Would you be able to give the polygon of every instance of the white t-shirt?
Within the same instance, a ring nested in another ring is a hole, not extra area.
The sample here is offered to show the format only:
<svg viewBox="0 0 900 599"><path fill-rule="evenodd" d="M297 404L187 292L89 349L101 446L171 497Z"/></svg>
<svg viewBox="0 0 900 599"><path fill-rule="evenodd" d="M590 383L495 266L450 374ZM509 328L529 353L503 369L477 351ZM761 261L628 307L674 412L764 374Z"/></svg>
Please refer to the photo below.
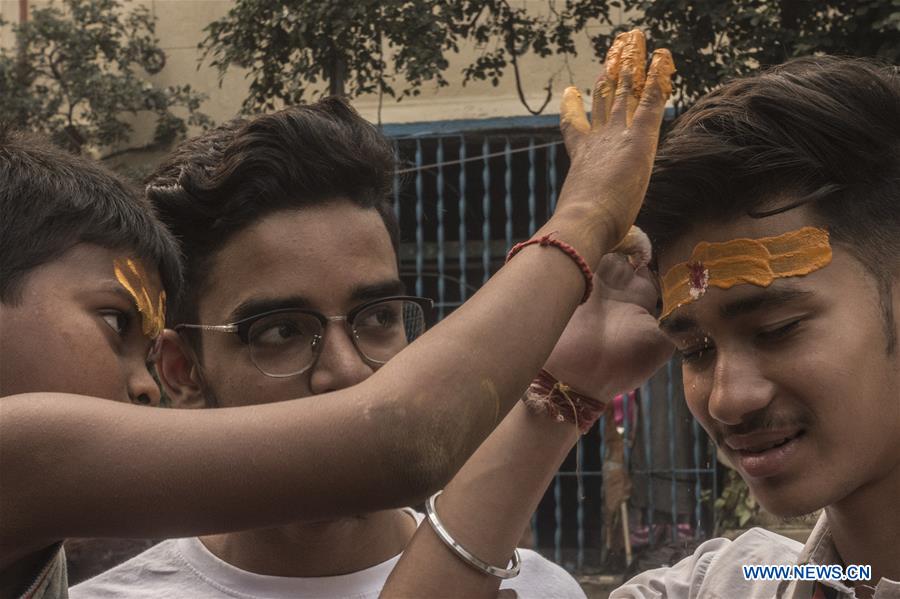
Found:
<svg viewBox="0 0 900 599"><path fill-rule="evenodd" d="M236 568L215 556L196 537L165 541L124 563L70 589L70 599L138 598L171 599L220 599L225 597L248 599L376 599L388 576L399 560L399 555L375 566L346 575L324 577L300 578L259 575ZM562 568L533 551L520 549L522 564L520 576L503 582L501 588L514 588L519 598L585 599L585 595L578 583ZM417 520L421 523L423 516L416 513Z"/></svg>

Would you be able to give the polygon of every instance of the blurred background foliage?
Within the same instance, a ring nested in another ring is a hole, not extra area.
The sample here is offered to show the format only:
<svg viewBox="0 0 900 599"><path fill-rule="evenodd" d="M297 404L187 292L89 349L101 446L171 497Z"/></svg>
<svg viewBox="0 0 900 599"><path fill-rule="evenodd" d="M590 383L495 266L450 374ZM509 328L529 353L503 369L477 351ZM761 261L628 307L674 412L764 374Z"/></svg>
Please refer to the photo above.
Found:
<svg viewBox="0 0 900 599"><path fill-rule="evenodd" d="M548 74L543 100L529 104L522 88L520 62L523 57L575 56L577 36L588 36L594 53L601 58L616 32L638 26L648 33L650 47L668 46L678 67L673 102L678 113L723 81L802 54L825 53L872 57L895 65L900 59L900 0L549 0L542 2L494 0L235 0L225 16L208 24L199 45L200 59L218 69L221 78L232 68L244 69L250 85L242 110L252 112L310 100L327 93L356 97L373 93L398 100L421 93L423 85L446 86L451 57L465 43L476 47L473 60L461 66L463 82L487 81L497 86L502 78L514 76L519 99L528 113L539 114L548 107L553 91L553 75ZM156 120L152 144L165 147L192 127L209 127L211 121L200 109L205 96L187 84L158 87L149 78L164 68L167 59L155 36L155 18L145 6L120 0L52 0L49 5L31 8L29 20L21 24L0 23L13 29L15 46L0 48L0 120L51 134L58 143L78 153L85 147L123 147L134 133L128 116L147 112Z"/></svg>
<svg viewBox="0 0 900 599"><path fill-rule="evenodd" d="M722 81L800 55L823 53L873 57L895 64L900 56L900 0L550 0L543 11L529 10L526 4L499 0L347 0L324 2L313 0L237 0L229 13L208 26L201 48L223 75L233 65L250 70L251 86L243 108L248 111L273 107L276 100L291 104L308 99L307 89L323 80L329 82L328 93L354 96L374 92L397 98L417 94L425 81L446 86L447 55L465 42L475 42L480 50L473 62L463 67L464 81L487 80L495 85L511 70L519 83L519 57L526 55L576 54L575 35L589 34L596 56L601 57L616 32L638 26L647 32L651 46L664 46L672 50L678 69L675 104L680 111ZM528 106L519 84L519 98L531 114L539 113L548 105ZM625 24L613 28L612 11L623 11ZM597 24L612 27L612 34L594 33Z"/></svg>

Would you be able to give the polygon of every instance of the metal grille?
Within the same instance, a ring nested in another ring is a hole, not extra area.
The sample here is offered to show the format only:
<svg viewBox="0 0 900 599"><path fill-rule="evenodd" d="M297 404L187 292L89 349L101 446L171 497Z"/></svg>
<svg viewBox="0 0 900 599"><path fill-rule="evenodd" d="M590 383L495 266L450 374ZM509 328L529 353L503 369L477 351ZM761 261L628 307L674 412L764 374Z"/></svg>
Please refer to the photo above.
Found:
<svg viewBox="0 0 900 599"><path fill-rule="evenodd" d="M435 299L436 315L440 320L472 295L501 265L509 246L530 236L552 214L569 161L561 142L555 116L529 119L497 119L485 122L437 123L386 128L386 133L393 138L400 164L395 180L394 204L401 223L401 273L410 290ZM637 393L637 400L626 398L622 405L622 435L634 442L625 446L625 460L633 481L629 514L630 539L636 550L666 542L708 537L712 530L717 467L714 449L684 406L678 363L671 362ZM569 455L544 497L533 519L534 544L540 551L572 572L598 572L617 568L608 558L603 527L603 458L607 451L602 420ZM581 476L576 476L576 451L582 451ZM612 537L623 542L620 523Z"/></svg>

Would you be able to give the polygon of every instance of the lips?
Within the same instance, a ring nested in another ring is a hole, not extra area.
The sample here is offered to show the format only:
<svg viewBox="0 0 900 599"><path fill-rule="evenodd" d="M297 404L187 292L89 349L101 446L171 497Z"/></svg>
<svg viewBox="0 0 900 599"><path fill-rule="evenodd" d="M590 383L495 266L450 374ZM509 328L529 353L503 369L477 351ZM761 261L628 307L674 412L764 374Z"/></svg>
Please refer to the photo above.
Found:
<svg viewBox="0 0 900 599"><path fill-rule="evenodd" d="M725 438L725 443L737 457L737 463L747 476L753 478L762 478L774 476L785 471L789 462L802 442L805 431L801 429L783 429L743 435L731 435Z"/></svg>
<svg viewBox="0 0 900 599"><path fill-rule="evenodd" d="M783 444L791 439L795 438L803 432L802 429L782 429L778 430L739 435L730 435L725 438L725 444L730 448L736 451L756 453L764 451Z"/></svg>

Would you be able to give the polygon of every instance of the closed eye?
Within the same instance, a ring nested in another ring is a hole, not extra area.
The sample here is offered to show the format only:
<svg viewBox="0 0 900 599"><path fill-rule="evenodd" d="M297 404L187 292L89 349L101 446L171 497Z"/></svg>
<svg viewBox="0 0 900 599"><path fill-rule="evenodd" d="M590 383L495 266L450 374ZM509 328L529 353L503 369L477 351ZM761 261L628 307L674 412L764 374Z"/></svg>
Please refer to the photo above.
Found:
<svg viewBox="0 0 900 599"><path fill-rule="evenodd" d="M715 350L714 346L706 346L696 349L680 350L682 357L682 362L690 364L698 364L709 358Z"/></svg>
<svg viewBox="0 0 900 599"><path fill-rule="evenodd" d="M680 348L678 350L682 357L682 361L687 364L698 365L709 358L715 350L715 347L708 336L703 336L702 340L697 338L694 339L694 343L689 345L685 349Z"/></svg>
<svg viewBox="0 0 900 599"><path fill-rule="evenodd" d="M760 341L769 342L779 341L788 337L799 329L802 319L795 320L768 330L763 330L757 333L757 337Z"/></svg>

